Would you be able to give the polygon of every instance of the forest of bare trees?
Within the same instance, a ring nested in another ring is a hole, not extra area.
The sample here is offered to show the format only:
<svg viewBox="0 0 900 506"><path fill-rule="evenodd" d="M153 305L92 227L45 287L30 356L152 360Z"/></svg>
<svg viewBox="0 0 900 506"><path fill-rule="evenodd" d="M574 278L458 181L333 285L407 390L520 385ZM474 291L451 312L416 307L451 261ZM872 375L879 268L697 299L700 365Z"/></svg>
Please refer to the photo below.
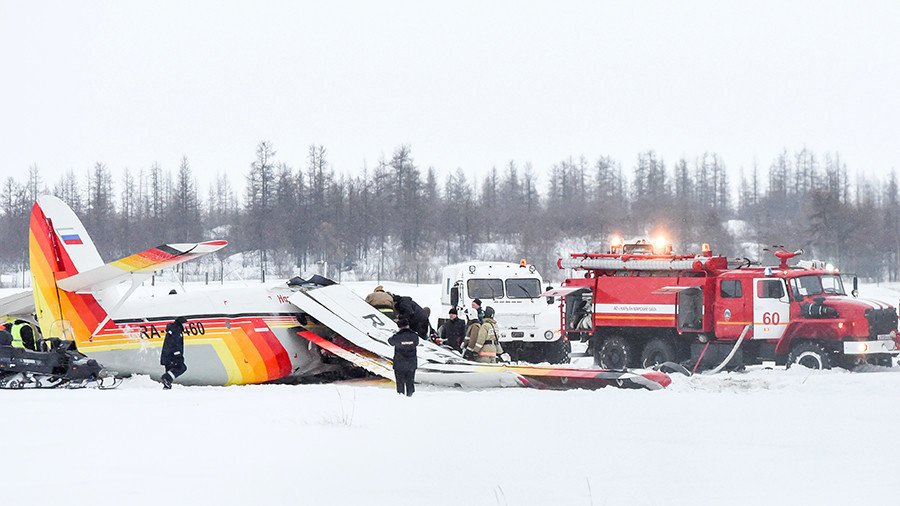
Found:
<svg viewBox="0 0 900 506"><path fill-rule="evenodd" d="M630 159L569 157L547 168L513 161L488 170L473 181L460 168L444 175L414 159L410 146L398 146L391 156L352 175L334 170L324 146L310 145L306 161L283 160L269 142L259 143L252 163L241 174L217 173L202 190L186 156L175 169L154 164L142 170L114 170L100 162L82 171L70 171L55 181L45 181L35 165L20 177L8 176L0 189L0 272L16 273L27 263L27 218L36 196L48 192L65 200L81 217L106 261L159 244L221 237L231 242L226 254L253 252L270 275L289 276L322 259L343 270L355 269L360 276L409 280L434 277L435 269L420 271L420 265L470 260L484 243L504 243L513 254L508 260L526 257L550 273L558 245L572 238L596 248L612 233L634 236L663 232L673 239L677 250L688 250L705 241L717 252L760 258L762 245L775 244L805 248L811 256L833 262L847 272L878 280L897 280L900 243L897 177L893 172L879 177L851 176L840 155L782 151L767 166L742 169L736 179L716 152L668 163L651 150Z"/></svg>

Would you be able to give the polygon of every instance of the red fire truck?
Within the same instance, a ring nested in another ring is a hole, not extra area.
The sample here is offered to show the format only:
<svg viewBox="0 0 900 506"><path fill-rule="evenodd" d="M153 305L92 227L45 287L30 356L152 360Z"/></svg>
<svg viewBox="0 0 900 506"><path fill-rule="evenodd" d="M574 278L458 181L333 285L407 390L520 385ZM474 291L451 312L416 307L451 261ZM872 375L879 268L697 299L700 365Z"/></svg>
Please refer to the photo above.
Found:
<svg viewBox="0 0 900 506"><path fill-rule="evenodd" d="M750 260L730 261L725 257L713 255L706 243L698 255L673 255L670 244L637 240L626 245L616 240L607 253L577 253L558 260L558 267L572 273L560 288L544 294L561 297L561 330L566 338L590 340L596 362L604 368L648 367L665 362L689 363L703 369L722 363L731 355L728 368L769 361L789 366L799 363L810 368L851 367L864 361L890 367L893 357L900 354L900 339L897 334L897 308L876 300L858 298L856 277L852 294L847 296L840 273L820 262L803 261L789 267L788 262L803 251L774 250L780 264L766 267L751 264Z"/></svg>

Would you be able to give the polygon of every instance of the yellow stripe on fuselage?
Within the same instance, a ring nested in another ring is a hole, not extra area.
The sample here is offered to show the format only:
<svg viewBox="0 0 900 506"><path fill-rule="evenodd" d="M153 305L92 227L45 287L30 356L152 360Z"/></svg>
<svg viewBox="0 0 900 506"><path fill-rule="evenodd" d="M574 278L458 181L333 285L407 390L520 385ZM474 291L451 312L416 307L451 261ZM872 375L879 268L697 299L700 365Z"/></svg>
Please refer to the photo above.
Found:
<svg viewBox="0 0 900 506"><path fill-rule="evenodd" d="M258 378L253 367L248 364L242 349L235 340L246 339L246 336L234 336L233 331L227 331L223 327L222 331L207 332L200 336L184 335L185 346L209 345L214 349L221 363L227 374L227 384L241 384L246 382L244 378ZM84 341L79 344L79 349L86 354L113 351L136 351L151 348L162 348L163 338L151 340L136 338L123 333L101 335L97 341ZM238 362L238 358L234 353L241 353L241 366Z"/></svg>

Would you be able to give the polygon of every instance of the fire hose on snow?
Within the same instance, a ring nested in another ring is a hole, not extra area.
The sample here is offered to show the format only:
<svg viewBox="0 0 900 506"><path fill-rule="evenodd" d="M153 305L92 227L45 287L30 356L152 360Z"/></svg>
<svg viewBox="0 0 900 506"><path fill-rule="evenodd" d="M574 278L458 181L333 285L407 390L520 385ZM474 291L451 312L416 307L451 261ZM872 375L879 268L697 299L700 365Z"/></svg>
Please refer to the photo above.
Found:
<svg viewBox="0 0 900 506"><path fill-rule="evenodd" d="M723 362L713 369L704 374L715 374L721 371L732 359L745 338L751 327L751 324L747 324L733 347ZM699 358L693 369L692 374L695 374L708 348L710 343L708 342L701 353Z"/></svg>
<svg viewBox="0 0 900 506"><path fill-rule="evenodd" d="M692 370L688 370L687 368L680 364L672 362L664 362L654 367L655 370L662 370L667 369L673 372L677 372L687 376L691 376L696 374L706 352L712 342L707 342L700 354L700 355ZM742 343L750 329L752 324L747 324L735 344L723 362L713 369L703 374L715 374L721 371L732 359Z"/></svg>

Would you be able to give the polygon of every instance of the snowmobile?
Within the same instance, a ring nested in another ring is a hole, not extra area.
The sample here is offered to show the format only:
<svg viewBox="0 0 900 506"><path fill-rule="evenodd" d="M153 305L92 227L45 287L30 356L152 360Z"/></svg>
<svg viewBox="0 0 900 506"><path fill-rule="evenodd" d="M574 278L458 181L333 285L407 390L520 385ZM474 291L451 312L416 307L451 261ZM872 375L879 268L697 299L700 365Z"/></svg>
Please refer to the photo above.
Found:
<svg viewBox="0 0 900 506"><path fill-rule="evenodd" d="M90 359L78 352L74 342L54 338L39 341L41 348L47 351L36 351L0 344L0 389L61 388L89 388L110 389L118 387L122 380L109 371L104 370L96 360Z"/></svg>

